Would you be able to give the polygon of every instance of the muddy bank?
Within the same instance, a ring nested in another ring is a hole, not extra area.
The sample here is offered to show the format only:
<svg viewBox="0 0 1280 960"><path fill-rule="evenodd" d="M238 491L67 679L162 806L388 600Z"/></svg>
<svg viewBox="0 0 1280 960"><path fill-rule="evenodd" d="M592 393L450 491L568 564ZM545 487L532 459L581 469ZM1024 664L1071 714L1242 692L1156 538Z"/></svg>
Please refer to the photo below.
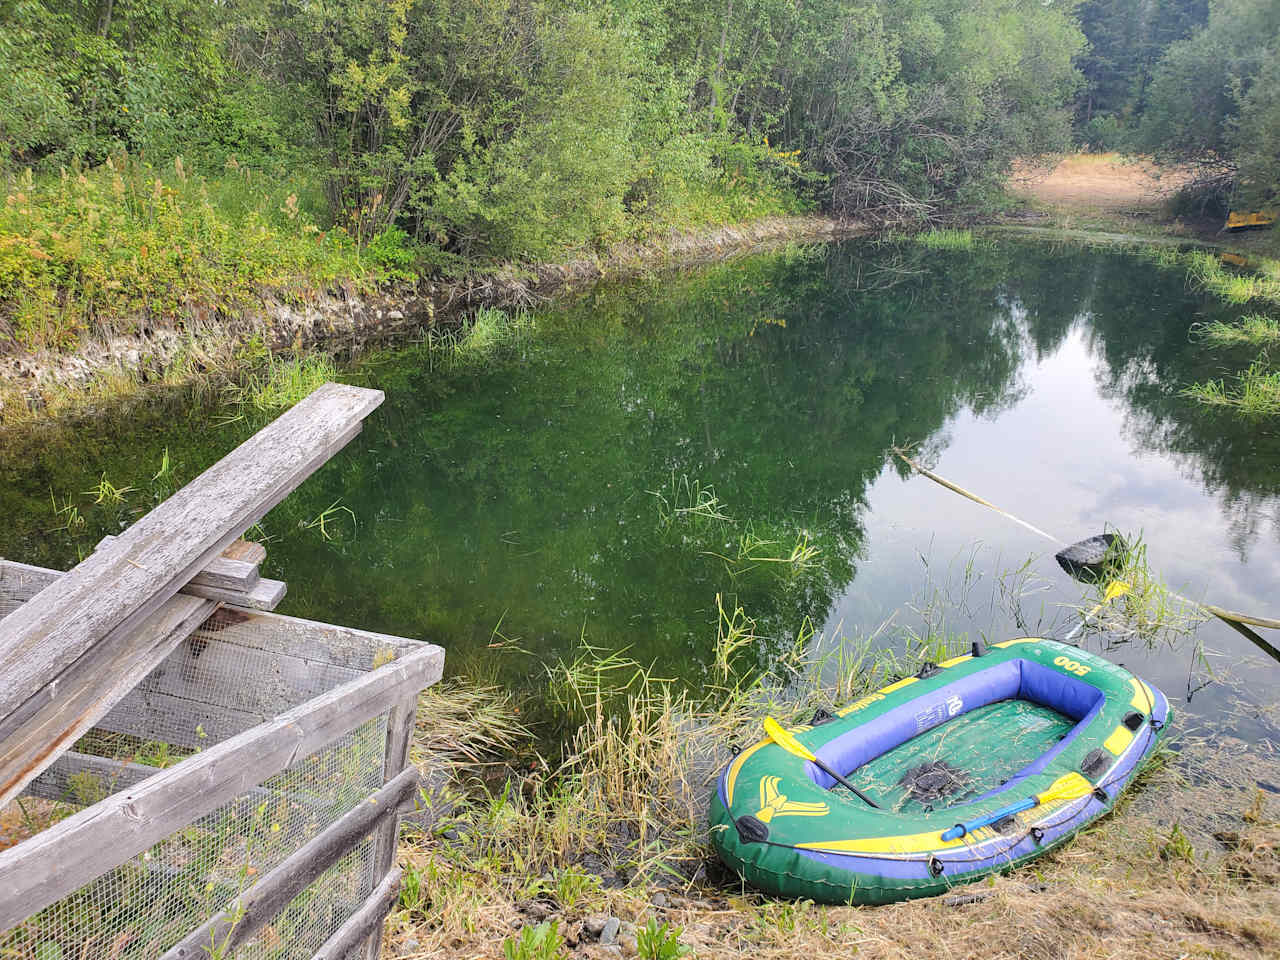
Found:
<svg viewBox="0 0 1280 960"><path fill-rule="evenodd" d="M70 352L21 352L0 356L0 420L11 418L19 406L25 411L43 409L50 395L86 392L99 380L172 383L233 370L246 345L262 343L274 352L319 349L349 358L369 346L424 329L460 323L467 312L482 306L503 307L532 305L604 277L623 279L658 270L675 269L729 258L769 245L791 242L822 242L869 232L867 224L820 217L788 217L616 246L603 255L531 267L513 266L457 280L424 279L363 294L353 288L328 290L301 301L290 301L272 291L264 291L260 301L232 310L192 308L185 317L165 321L151 317L122 318L115 326L137 332L86 340Z"/></svg>

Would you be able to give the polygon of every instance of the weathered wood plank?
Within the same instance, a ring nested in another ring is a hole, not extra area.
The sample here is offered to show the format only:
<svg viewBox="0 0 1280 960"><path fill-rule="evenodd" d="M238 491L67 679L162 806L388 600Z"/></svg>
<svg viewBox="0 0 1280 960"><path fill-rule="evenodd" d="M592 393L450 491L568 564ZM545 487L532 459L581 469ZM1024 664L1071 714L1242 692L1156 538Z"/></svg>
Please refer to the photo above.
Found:
<svg viewBox="0 0 1280 960"><path fill-rule="evenodd" d="M219 912L164 953L161 960L191 960L212 957L215 944L220 956L228 956L249 940L282 909L325 871L355 847L356 843L387 818L394 821L400 804L417 789L417 770L405 770L364 801L360 802L287 857Z"/></svg>
<svg viewBox="0 0 1280 960"><path fill-rule="evenodd" d="M205 747L247 729L272 716L406 653L423 648L418 641L278 615L253 613L224 607L97 723L102 728L190 747Z"/></svg>
<svg viewBox="0 0 1280 960"><path fill-rule="evenodd" d="M416 722L419 692L415 691L396 704L388 718L387 733L383 763L383 778L390 782L405 775L410 743ZM374 833L374 846L371 863L371 877L375 882L394 867L399 830L399 817L392 817L376 826ZM378 960L376 951L377 941L372 940L366 945L365 960ZM415 784L420 782L416 769L410 768L414 773Z"/></svg>
<svg viewBox="0 0 1280 960"><path fill-rule="evenodd" d="M338 625L264 612L246 613L237 611L227 615L222 613L202 636L212 640L214 630L219 640L269 652L292 655L311 661L330 664L364 672L421 647L421 641Z"/></svg>
<svg viewBox="0 0 1280 960"><path fill-rule="evenodd" d="M383 401L381 391L327 383L125 530L110 546L91 555L68 576L48 586L35 604L28 603L0 623L0 716L6 716L35 690L76 661L87 649L126 634L330 457L337 444L349 441L364 418Z"/></svg>
<svg viewBox="0 0 1280 960"><path fill-rule="evenodd" d="M230 559L259 565L266 559L267 551L261 543L240 539L235 541L223 550L221 556Z"/></svg>
<svg viewBox="0 0 1280 960"><path fill-rule="evenodd" d="M138 627L207 564L358 433L363 418L383 401L382 392L327 383L123 532L116 541L93 555L0 621L0 806L8 800L55 755L26 736L28 726L67 686L114 677ZM17 750L12 743L21 732L26 748Z"/></svg>
<svg viewBox="0 0 1280 960"><path fill-rule="evenodd" d="M213 559L201 570L196 573L187 586L199 586L231 591L248 592L260 580L259 563L236 559L225 556L228 548L224 549L223 554ZM108 535L97 544L95 550L109 546L117 537Z"/></svg>
<svg viewBox="0 0 1280 960"><path fill-rule="evenodd" d="M133 787L150 776L160 772L161 768L125 761L110 759L67 750L28 785L26 793L51 800L78 803L87 801L93 803L112 793Z"/></svg>
<svg viewBox="0 0 1280 960"><path fill-rule="evenodd" d="M3 742L0 764L0 807L19 794L24 786L101 719L110 707L138 685L176 646L212 614L218 602L185 595L174 597L151 615L119 644L110 672L90 673L77 672L51 690L52 696L28 701L19 712L22 725Z"/></svg>
<svg viewBox="0 0 1280 960"><path fill-rule="evenodd" d="M283 770L361 724L389 710L409 694L439 681L445 652L432 644L424 647L150 777L134 789L117 793L0 854L0 929L5 929L75 890L88 880L133 858L178 829L252 789L268 777Z"/></svg>
<svg viewBox="0 0 1280 960"><path fill-rule="evenodd" d="M399 895L402 879L402 868L394 867L381 881L370 896L338 929L313 956L312 960L343 960L365 940L368 953L378 956L383 922Z"/></svg>
<svg viewBox="0 0 1280 960"><path fill-rule="evenodd" d="M29 784L25 794L80 805L97 802L110 794L135 787L151 776L160 773L162 768L71 751L67 751ZM315 822L318 807L324 807L324 802L298 791L285 792L275 789L254 788L238 798L242 807L235 815L248 817L264 801L271 803L274 810L279 810L279 801L286 801L284 826L288 829L306 829L308 824ZM176 869L152 860L148 868L160 870Z"/></svg>
<svg viewBox="0 0 1280 960"><path fill-rule="evenodd" d="M232 589L210 586L202 582L193 581L182 588L180 593L215 600L249 609L267 611L273 610L284 598L287 588L286 582L270 579L258 579L249 590Z"/></svg>

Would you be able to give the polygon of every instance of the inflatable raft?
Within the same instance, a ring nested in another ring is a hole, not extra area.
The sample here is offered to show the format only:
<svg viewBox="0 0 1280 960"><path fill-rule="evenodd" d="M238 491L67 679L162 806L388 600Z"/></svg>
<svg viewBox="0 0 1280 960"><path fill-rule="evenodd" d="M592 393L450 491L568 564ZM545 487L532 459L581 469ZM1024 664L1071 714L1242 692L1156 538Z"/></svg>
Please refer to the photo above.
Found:
<svg viewBox="0 0 1280 960"><path fill-rule="evenodd" d="M1160 691L1102 657L1049 639L1013 639L934 665L858 700L833 715L820 710L811 724L781 730L738 753L720 776L711 804L712 839L722 860L753 886L773 894L830 903L874 904L933 894L1008 869L1044 853L1105 814L1153 750L1171 718L1168 701Z"/></svg>

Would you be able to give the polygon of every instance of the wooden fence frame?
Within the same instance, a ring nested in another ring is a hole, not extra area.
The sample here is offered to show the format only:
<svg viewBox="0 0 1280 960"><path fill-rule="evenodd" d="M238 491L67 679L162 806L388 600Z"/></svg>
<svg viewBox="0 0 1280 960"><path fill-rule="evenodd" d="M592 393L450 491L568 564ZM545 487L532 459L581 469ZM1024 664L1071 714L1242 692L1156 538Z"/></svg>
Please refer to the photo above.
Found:
<svg viewBox="0 0 1280 960"><path fill-rule="evenodd" d="M420 691L440 680L445 652L437 646L420 643L419 648L265 722L152 775L0 853L0 930L9 928L65 897L96 877L133 859L172 833L240 795L254 791L260 783L371 719L388 713L383 773L385 786L330 825L242 894L241 901L257 904L287 881L282 868L322 871L348 851L355 838L373 832L377 842L375 891L358 913L370 922L362 930L375 957L382 916L370 904L381 904L392 875L397 817L418 786L417 770L404 768ZM230 946L242 943L271 918L260 909L235 924ZM197 946L186 939L170 955L185 958L210 955L211 938ZM350 920L339 933L350 937Z"/></svg>

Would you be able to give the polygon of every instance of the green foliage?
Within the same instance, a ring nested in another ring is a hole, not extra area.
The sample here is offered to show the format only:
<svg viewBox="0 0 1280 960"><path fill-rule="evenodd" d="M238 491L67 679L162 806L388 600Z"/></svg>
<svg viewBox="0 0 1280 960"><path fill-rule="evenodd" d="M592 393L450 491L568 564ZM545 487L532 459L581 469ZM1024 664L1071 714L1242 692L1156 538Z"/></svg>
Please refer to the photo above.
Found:
<svg viewBox="0 0 1280 960"><path fill-rule="evenodd" d="M680 944L679 939L681 928L670 928L666 922L659 924L655 917L650 917L644 927L637 929L637 952L641 960L677 960L693 952L690 947Z"/></svg>
<svg viewBox="0 0 1280 960"><path fill-rule="evenodd" d="M1200 167L1201 192L1234 198L1244 203L1261 203L1277 197L1280 181L1280 95L1276 92L1280 73L1280 7L1269 0L1212 0L1207 25L1192 37L1171 45L1155 72L1139 137L1141 145L1166 162L1192 162Z"/></svg>
<svg viewBox="0 0 1280 960"><path fill-rule="evenodd" d="M523 927L518 936L507 937L503 942L502 947L504 960L559 960L568 956L562 936L558 933L558 921L554 920L532 926Z"/></svg>
<svg viewBox="0 0 1280 960"><path fill-rule="evenodd" d="M180 157L162 168L129 155L115 155L93 170L72 168L36 177L29 170L10 180L0 215L0 342L11 339L29 348L71 346L86 329L139 324L149 317L180 317L198 311L232 306L258 296L263 286L289 293L327 286L339 278L371 284L393 273L359 252L342 231L323 231L299 200L293 182L273 180L236 163L215 181L193 174Z"/></svg>
<svg viewBox="0 0 1280 960"><path fill-rule="evenodd" d="M1077 16L1089 44L1076 60L1085 80L1076 102L1077 126L1081 140L1096 150L1110 151L1125 148L1129 135L1146 108L1146 95L1156 65L1171 44L1184 39L1205 23L1208 13L1206 0L1086 0L1077 7Z"/></svg>

